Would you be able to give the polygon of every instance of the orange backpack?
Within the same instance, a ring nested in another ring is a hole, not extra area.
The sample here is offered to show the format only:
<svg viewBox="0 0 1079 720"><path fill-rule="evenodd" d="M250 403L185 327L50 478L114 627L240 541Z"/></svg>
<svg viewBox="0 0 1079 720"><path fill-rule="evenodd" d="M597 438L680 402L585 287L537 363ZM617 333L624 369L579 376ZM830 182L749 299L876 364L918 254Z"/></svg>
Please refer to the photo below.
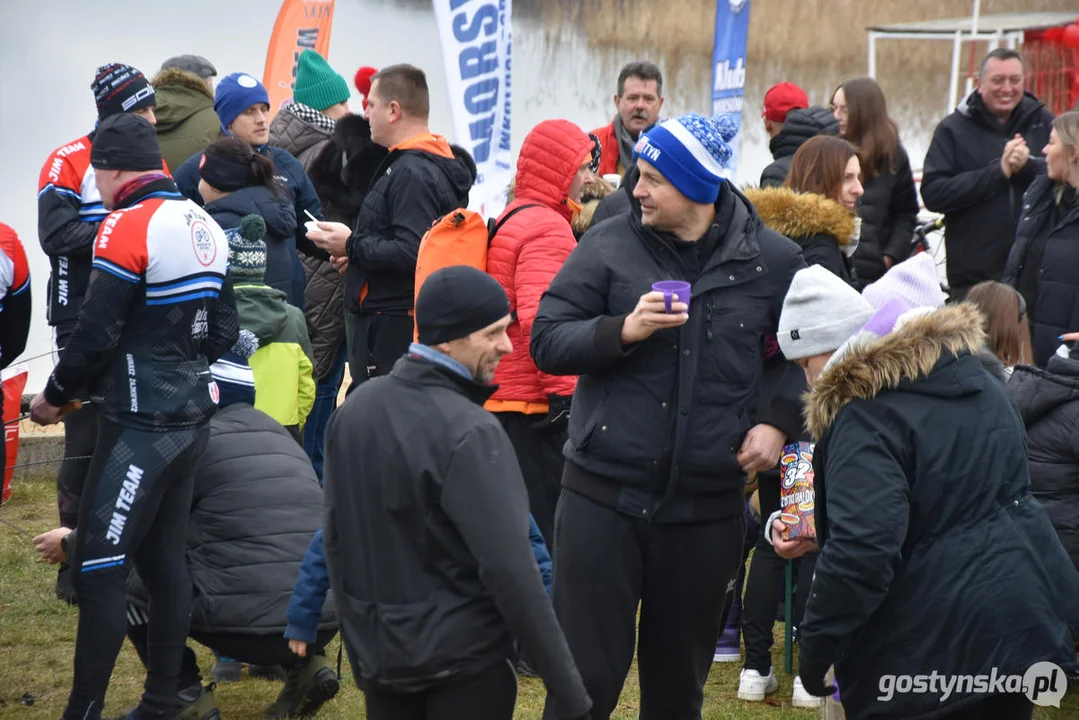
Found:
<svg viewBox="0 0 1079 720"><path fill-rule="evenodd" d="M422 286L429 275L439 269L455 265L467 265L486 272L489 244L503 224L519 211L537 205L525 204L513 209L497 222L492 218L485 222L478 213L462 208L454 210L435 221L430 229L424 234L419 247L416 266L414 300L418 298ZM414 340L418 341L418 329L414 325Z"/></svg>

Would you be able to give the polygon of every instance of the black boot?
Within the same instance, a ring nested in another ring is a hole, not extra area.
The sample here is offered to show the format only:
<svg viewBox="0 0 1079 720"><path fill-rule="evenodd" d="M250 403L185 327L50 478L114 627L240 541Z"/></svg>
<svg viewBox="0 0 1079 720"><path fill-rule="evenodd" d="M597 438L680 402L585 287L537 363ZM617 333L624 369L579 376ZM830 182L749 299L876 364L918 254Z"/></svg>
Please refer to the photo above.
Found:
<svg viewBox="0 0 1079 720"><path fill-rule="evenodd" d="M285 685L277 699L265 712L265 719L270 720L283 720L287 718L308 718L314 716L323 704L335 697L339 690L339 679L325 656L315 655L305 662L289 669Z"/></svg>

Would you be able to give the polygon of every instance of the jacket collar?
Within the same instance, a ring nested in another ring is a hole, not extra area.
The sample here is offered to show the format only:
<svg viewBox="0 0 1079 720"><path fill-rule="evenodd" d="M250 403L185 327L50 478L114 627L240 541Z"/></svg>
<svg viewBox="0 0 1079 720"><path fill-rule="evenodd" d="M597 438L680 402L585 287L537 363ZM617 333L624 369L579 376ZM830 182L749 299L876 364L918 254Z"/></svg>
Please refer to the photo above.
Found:
<svg viewBox="0 0 1079 720"><path fill-rule="evenodd" d="M873 400L883 391L897 388L902 383L926 378L945 354L977 353L986 342L980 312L969 304L959 304L912 318L898 329L882 338L849 346L843 356L826 368L806 397L805 413L808 428L818 440L832 424L841 409L854 400Z"/></svg>
<svg viewBox="0 0 1079 720"><path fill-rule="evenodd" d="M173 179L162 173L143 176L134 180L121 188L117 191L114 210L118 210L132 206L146 199L153 197L176 200L184 200L185 198L179 191Z"/></svg>
<svg viewBox="0 0 1079 720"><path fill-rule="evenodd" d="M407 382L424 385L442 387L454 391L481 407L498 389L498 385L483 385L463 376L457 371L410 352L397 361L390 374Z"/></svg>
<svg viewBox="0 0 1079 720"><path fill-rule="evenodd" d="M834 238L841 247L846 247L852 242L855 231L855 215L836 201L814 193L798 193L788 188L752 188L745 191L746 196L756 209L764 225L781 234L796 241L800 238L821 234L826 234Z"/></svg>

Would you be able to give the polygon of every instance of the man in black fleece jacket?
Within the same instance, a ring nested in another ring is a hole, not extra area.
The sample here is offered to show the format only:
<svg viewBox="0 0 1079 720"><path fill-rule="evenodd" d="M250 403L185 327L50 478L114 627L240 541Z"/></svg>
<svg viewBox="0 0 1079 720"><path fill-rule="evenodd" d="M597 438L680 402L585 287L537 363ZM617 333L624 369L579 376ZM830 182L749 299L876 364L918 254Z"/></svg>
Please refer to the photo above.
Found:
<svg viewBox="0 0 1079 720"><path fill-rule="evenodd" d="M324 496L326 557L338 607L342 634L358 686L365 691L368 719L456 717L511 720L518 688L511 660L515 639L547 686L560 719L587 718L591 703L543 586L529 541L528 497L513 447L499 422L481 406L495 389L490 383L500 359L513 350L506 331L511 319L508 299L498 282L471 266L452 266L433 273L424 284L415 307L419 338L388 374L359 385L335 414L328 429Z"/></svg>

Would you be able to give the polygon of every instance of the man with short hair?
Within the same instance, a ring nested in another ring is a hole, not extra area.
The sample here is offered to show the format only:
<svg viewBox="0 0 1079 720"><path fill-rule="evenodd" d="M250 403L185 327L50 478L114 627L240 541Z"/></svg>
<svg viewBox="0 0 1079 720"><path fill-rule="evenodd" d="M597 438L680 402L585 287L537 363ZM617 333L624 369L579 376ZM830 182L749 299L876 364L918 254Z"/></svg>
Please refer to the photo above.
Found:
<svg viewBox="0 0 1079 720"><path fill-rule="evenodd" d="M475 166L466 151L451 147L443 136L432 134L429 128L429 90L424 72L412 65L389 65L373 76L365 117L369 120L372 141L390 150L365 198L354 232L345 226L324 224L309 236L342 265L347 261L346 308L350 372L354 384L388 373L412 341L415 269L420 240L435 220L458 207L467 207L469 190L475 178Z"/></svg>
<svg viewBox="0 0 1079 720"><path fill-rule="evenodd" d="M960 299L978 282L1001 279L1022 210L1022 199L1026 189L1045 165L1039 153L1048 142L1053 116L1040 100L1024 90L1025 66L1021 55L1015 50L1000 48L991 51L982 61L976 90L961 102L958 109L938 124L925 159L921 195L927 209L945 214L945 240L948 280L953 298Z"/></svg>
<svg viewBox="0 0 1079 720"><path fill-rule="evenodd" d="M837 135L839 130L838 123L832 113L826 108L819 106L810 107L806 93L797 85L784 81L766 91L762 115L766 132L770 139L769 145L774 161L765 168L760 177L760 187L778 187L783 185L789 172L794 155L806 140L821 134Z"/></svg>
<svg viewBox="0 0 1079 720"><path fill-rule="evenodd" d="M91 158L103 207L111 212L100 226L84 303L64 350L42 393L31 403L31 418L40 425L55 424L82 387L95 387L99 429L81 503L71 566L79 607L73 686L63 717L67 720L95 720L100 717L107 687L126 632L125 581L133 564L149 590L148 668L144 694L135 717L171 718L174 711L181 656L189 627L191 595L183 550L193 487L193 471L207 443L207 422L218 406L209 365L232 346L238 335L236 308L226 276L228 247L224 232L203 210L185 199L164 171L154 128L142 118L124 112L102 120L94 137Z"/></svg>
<svg viewBox="0 0 1079 720"><path fill-rule="evenodd" d="M482 408L500 360L514 349L506 332L511 322L509 300L496 279L470 266L452 266L435 271L425 281L415 304L418 339L388 374L360 385L333 416L328 432L325 483L325 548L345 645L371 720L445 718L511 719L518 685L510 660L515 639L549 689L551 706L565 719L587 718L591 704L545 591L529 541L528 499L512 444L497 420Z"/></svg>
<svg viewBox="0 0 1079 720"><path fill-rule="evenodd" d="M531 335L531 352L542 372L579 375L571 413L556 531L553 584L555 609L594 703L593 720L608 718L616 705L633 658L637 632L642 718L699 718L728 592L733 592L744 538L743 516L745 475L776 466L783 443L801 432L800 399L805 380L792 365L768 410L756 417L765 337L776 332L781 303L795 271L806 266L797 245L763 226L751 203L721 177L737 127L730 119L686 115L666 121L643 134L637 145L636 208L589 230L542 297ZM692 288L666 294L651 289L656 281L682 281ZM548 702L545 719L560 717Z"/></svg>
<svg viewBox="0 0 1079 720"><path fill-rule="evenodd" d="M204 149L217 138L220 132L220 124L213 107L213 79L217 74L216 68L206 59L195 55L182 55L166 60L152 82L157 98L156 114L158 139L164 159L169 166L179 168L182 163L194 154Z"/></svg>
<svg viewBox="0 0 1079 720"><path fill-rule="evenodd" d="M63 145L51 153L41 170L38 194L38 234L41 247L50 260L51 272L48 288L47 320L55 332L55 342L61 356L76 323L90 277L94 242L101 222L107 215L95 182L95 171L90 159L96 129L82 137ZM64 415L65 442L64 460L57 475L58 508L61 525L72 528L76 527L82 489L97 435L97 411L94 404ZM116 114L133 113L154 124L156 95L153 88L140 71L129 65L113 63L99 67L91 86L96 101L99 123ZM60 565L56 595L72 604L75 600L66 563ZM88 387L79 396L82 401L90 400Z"/></svg>
<svg viewBox="0 0 1079 720"><path fill-rule="evenodd" d="M658 121L663 102L663 78L659 66L645 60L626 64L619 74L614 102L617 113L611 123L591 131L601 142L601 157L599 175L614 174L623 175L635 162L633 148L640 134Z"/></svg>
<svg viewBox="0 0 1079 720"><path fill-rule="evenodd" d="M233 73L220 80L215 94L214 109L218 117L222 134L232 136L250 145L253 151L269 158L273 163L285 188L294 202L297 223L295 247L289 247L293 258L293 273L289 303L303 310L304 306L305 273L296 252L323 257L328 257L307 239L304 223L308 212L316 218L323 217L318 196L302 165L286 150L270 145L270 113L269 96L264 86L252 76L245 73ZM205 203L198 190L200 164L203 153L199 151L186 160L174 173L177 185L186 196L201 205Z"/></svg>

